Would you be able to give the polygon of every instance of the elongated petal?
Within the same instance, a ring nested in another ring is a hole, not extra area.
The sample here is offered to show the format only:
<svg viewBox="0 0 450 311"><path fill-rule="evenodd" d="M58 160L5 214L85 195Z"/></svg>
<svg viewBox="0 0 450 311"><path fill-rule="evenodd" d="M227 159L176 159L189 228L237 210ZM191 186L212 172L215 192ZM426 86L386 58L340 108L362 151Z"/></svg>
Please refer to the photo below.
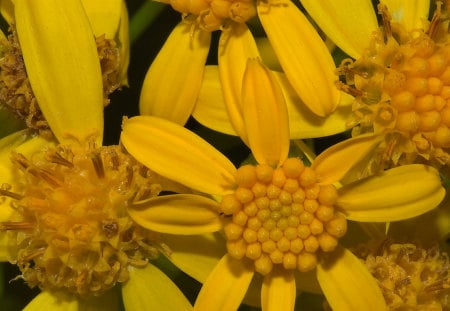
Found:
<svg viewBox="0 0 450 311"><path fill-rule="evenodd" d="M246 25L237 23L230 30L221 34L221 44L219 44L218 59L220 78L226 106L230 120L236 132L245 142L247 137L243 121L242 110L242 83L248 58L259 58L259 53L253 37Z"/></svg>
<svg viewBox="0 0 450 311"><path fill-rule="evenodd" d="M127 75L130 59L130 36L128 11L125 2L121 0L122 5L118 37L120 53L121 71L120 76L120 80L122 84L128 86L128 75Z"/></svg>
<svg viewBox="0 0 450 311"><path fill-rule="evenodd" d="M166 234L161 236L161 241L169 246L170 250L169 260L173 262L176 266L199 282L204 283L209 275L222 257L227 252L226 250L224 237L219 233L207 234L191 236L170 235Z"/></svg>
<svg viewBox="0 0 450 311"><path fill-rule="evenodd" d="M9 25L13 22L14 18L14 5L12 0L1 0L0 3L0 12L2 16Z"/></svg>
<svg viewBox="0 0 450 311"><path fill-rule="evenodd" d="M326 46L314 28L296 6L290 1L283 2L283 5L272 5L260 0L257 5L258 15L266 33L279 59L281 65L289 80L299 96L311 111L319 116L325 116L334 111L339 101L340 94L334 84L336 77L334 73L335 67L333 60Z"/></svg>
<svg viewBox="0 0 450 311"><path fill-rule="evenodd" d="M178 311L192 310L191 304L177 287L166 275L153 265L148 264L144 269L129 268L130 278L122 287L122 294L125 307L126 310Z"/></svg>
<svg viewBox="0 0 450 311"><path fill-rule="evenodd" d="M201 234L206 233L215 232L221 229L222 225L219 215L216 211L218 207L218 203L210 199L196 195L181 194L179 195L169 195L155 198L139 203L134 204L127 210L132 219L141 226L150 230L158 232L185 235Z"/></svg>
<svg viewBox="0 0 450 311"><path fill-rule="evenodd" d="M174 29L157 55L147 73L142 87L140 99L140 112L144 115L151 115L165 118L174 122L184 125L191 113L195 104L200 88L206 59L209 49L211 36L210 32L202 31L198 29L192 30L191 25L187 23L181 22Z"/></svg>
<svg viewBox="0 0 450 311"><path fill-rule="evenodd" d="M257 162L276 166L280 165L286 159L289 149L289 129L287 108L282 91L273 73L258 60L249 58L244 76L242 94L242 103L244 123L248 137L248 143Z"/></svg>
<svg viewBox="0 0 450 311"><path fill-rule="evenodd" d="M96 144L101 145L103 132L103 99L102 78L96 45L90 25L80 0L69 0L65 1L53 0L36 1L32 0L16 0L15 5L15 14L17 31L30 84L40 107L53 132L61 143L74 138L82 141L95 135Z"/></svg>
<svg viewBox="0 0 450 311"><path fill-rule="evenodd" d="M445 190L441 185L439 174L437 170L431 167L418 164L407 165L391 169L380 174L346 185L339 190L337 205L345 213L347 218L351 220L370 222L384 222L402 220L420 215L435 208L442 200L445 195Z"/></svg>
<svg viewBox="0 0 450 311"><path fill-rule="evenodd" d="M219 132L237 136L237 134L231 122L224 99L222 91L222 85L219 79L219 75L218 66L205 66L204 76L198 99L193 112L192 115L197 121L207 127ZM243 122L239 113L240 122Z"/></svg>
<svg viewBox="0 0 450 311"><path fill-rule="evenodd" d="M312 165L315 170L320 176L320 182L323 184L331 184L341 179L350 169L356 165L374 150L380 142L379 136L369 135L364 136L358 136L341 142L330 147L317 156Z"/></svg>
<svg viewBox="0 0 450 311"><path fill-rule="evenodd" d="M294 310L296 295L296 284L293 272L288 272L284 270L282 271L275 271L264 277L261 292L261 303L263 311L274 311L281 310L290 311Z"/></svg>
<svg viewBox="0 0 450 311"><path fill-rule="evenodd" d="M314 20L332 41L346 53L356 59L360 57L363 50L369 46L372 32L377 29L378 25L376 17L371 0L327 0L323 1L309 0L301 0L301 2L309 14L312 16Z"/></svg>
<svg viewBox="0 0 450 311"><path fill-rule="evenodd" d="M407 30L418 29L416 28L422 29L425 27L428 16L430 1L428 0L418 0L414 1L402 0L383 0L382 3L386 5L393 20L405 26Z"/></svg>
<svg viewBox="0 0 450 311"><path fill-rule="evenodd" d="M98 0L94 1L90 0L82 0L83 6L89 19L92 30L95 36L100 36L104 34L107 39L114 39L118 30L121 16L122 0Z"/></svg>
<svg viewBox="0 0 450 311"><path fill-rule="evenodd" d="M387 310L387 308L382 293L375 280L361 261L356 257L347 249L340 249L335 252L331 262L320 263L317 267L317 277L328 302L333 310L357 310L378 311Z"/></svg>
<svg viewBox="0 0 450 311"><path fill-rule="evenodd" d="M46 311L50 310L73 311L78 311L78 300L64 296L55 292L43 291L34 298L24 309L24 311Z"/></svg>
<svg viewBox="0 0 450 311"><path fill-rule="evenodd" d="M234 175L236 170L232 163L223 155L201 138L183 127L169 121L149 116L137 116L124 122L121 140L128 151L139 161L159 174L192 188L207 193L221 195L230 191L234 184Z"/></svg>
<svg viewBox="0 0 450 311"><path fill-rule="evenodd" d="M9 233L5 231L0 231L0 262L5 262L12 261L14 258L10 246L14 241L10 241Z"/></svg>
<svg viewBox="0 0 450 311"><path fill-rule="evenodd" d="M254 274L253 270L241 260L235 259L226 254L219 262L204 284L198 296L194 306L194 310L199 311L220 311L237 310L238 306L240 305Z"/></svg>
<svg viewBox="0 0 450 311"><path fill-rule="evenodd" d="M120 303L119 299L120 295L119 289L118 287L114 287L101 295L97 297L95 296L87 298L81 299L79 302L79 310L86 311L116 311L120 310Z"/></svg>

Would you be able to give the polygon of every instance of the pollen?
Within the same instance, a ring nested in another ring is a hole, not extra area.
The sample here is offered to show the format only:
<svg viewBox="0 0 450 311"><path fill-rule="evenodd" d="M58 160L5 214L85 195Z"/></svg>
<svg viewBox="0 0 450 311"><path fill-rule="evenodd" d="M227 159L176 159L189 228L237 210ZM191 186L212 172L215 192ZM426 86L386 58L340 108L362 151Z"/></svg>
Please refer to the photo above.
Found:
<svg viewBox="0 0 450 311"><path fill-rule="evenodd" d="M18 153L12 154L12 161L17 166L20 182L13 186L4 186L0 194L12 198L15 215L9 222L0 223L0 230L8 231L11 251L15 254L14 262L19 267L21 274L18 278L22 279L31 287L39 286L44 289L58 290L63 289L80 296L98 295L118 283L127 281L129 277L128 270L130 266L143 267L151 260L157 257L164 246L158 242L157 235L136 225L127 214L126 209L128 205L135 201L145 200L157 196L161 190L160 184L154 182L155 175L137 162L118 146L102 147L98 148L90 146L86 148L60 146L35 154L30 159Z"/></svg>
<svg viewBox="0 0 450 311"><path fill-rule="evenodd" d="M339 71L342 79L347 85L340 87L355 96L354 113L353 120L349 122L354 135L369 132L385 136L384 150L380 153L389 166L412 163L419 157L442 164L450 164L450 124L449 120L450 102L450 47L445 22L439 18L442 13L439 5L427 32L416 29L409 31L402 26L391 21L386 7L380 4L379 9L382 13L383 25L374 36L373 42L362 57L354 61L347 60L341 64Z"/></svg>
<svg viewBox="0 0 450 311"><path fill-rule="evenodd" d="M319 185L317 175L313 169L306 167L298 158L288 158L281 167L275 169L265 164L260 164L256 166L246 165L239 168L236 173L236 181L237 187L233 193L223 197L221 204L221 211L226 215L232 216L224 228L227 241L227 248L230 255L238 259L247 258L254 261L255 270L264 276L273 270L274 265L278 265L288 270L310 271L316 267L319 254L323 252L331 252L336 248L338 241L346 232L347 225L345 217L334 209L334 205L337 199L337 191L333 185Z"/></svg>

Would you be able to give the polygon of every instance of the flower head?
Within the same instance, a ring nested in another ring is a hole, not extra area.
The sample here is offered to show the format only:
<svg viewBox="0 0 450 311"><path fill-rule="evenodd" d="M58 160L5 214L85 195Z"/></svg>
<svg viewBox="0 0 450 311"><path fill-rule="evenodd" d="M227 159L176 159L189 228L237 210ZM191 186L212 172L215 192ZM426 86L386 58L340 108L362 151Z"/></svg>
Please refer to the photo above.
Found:
<svg viewBox="0 0 450 311"><path fill-rule="evenodd" d="M134 117L124 122L121 140L127 150L138 160L156 172L201 192L217 197L219 202L195 195L171 195L165 197L165 209L144 203L131 207L129 213L136 222L149 229L156 228L175 234L194 234L224 230L226 239L227 253L219 262L205 282L194 307L199 310L234 309L240 304L255 273L263 275L264 279L261 291L261 302L264 310L274 308L289 310L293 308L296 290L295 275L299 272L315 271L322 288L334 308L349 309L365 306L365 299L371 299L374 310L384 307L382 295L365 267L348 251L338 246L338 239L345 235L348 220L381 222L399 220L422 214L438 205L445 193L435 169L421 165L407 166L391 170L338 188L337 183L354 165L375 148L378 142L366 137L359 137L333 146L315 159L311 167L306 167L298 158L289 158L289 129L285 104L282 93L272 73L257 60L249 59L244 77L242 101L242 112L248 143L258 164L243 166L237 169L221 154L202 139L175 123L149 116ZM345 275L353 279L352 285L343 285Z"/></svg>

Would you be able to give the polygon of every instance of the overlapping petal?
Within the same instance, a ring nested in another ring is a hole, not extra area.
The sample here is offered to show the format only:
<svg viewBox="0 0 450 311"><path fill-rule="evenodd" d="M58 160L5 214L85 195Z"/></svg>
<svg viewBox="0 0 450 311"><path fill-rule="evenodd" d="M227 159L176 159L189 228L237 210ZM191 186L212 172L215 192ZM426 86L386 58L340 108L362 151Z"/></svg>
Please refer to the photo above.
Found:
<svg viewBox="0 0 450 311"><path fill-rule="evenodd" d="M2 16L8 24L11 24L13 22L14 18L14 5L12 0L1 0L0 3L0 12Z"/></svg>
<svg viewBox="0 0 450 311"><path fill-rule="evenodd" d="M445 190L441 185L439 174L437 170L431 167L419 164L412 164L398 167L385 171L378 175L372 176L356 182L346 185L340 189L338 199L336 204L346 215L347 219L365 222L385 222L401 220L417 216L433 209L441 202L445 195Z"/></svg>
<svg viewBox="0 0 450 311"><path fill-rule="evenodd" d="M15 5L15 16L17 31L29 80L34 93L41 109L53 132L60 142L64 142L74 139L81 141L94 138L97 143L101 146L103 131L103 101L102 78L95 40L87 17L80 1L76 0L68 0L63 2L56 0L35 1L31 0L16 0Z"/></svg>
<svg viewBox="0 0 450 311"><path fill-rule="evenodd" d="M376 282L364 264L347 249L340 249L338 254L332 258L331 262L320 263L317 267L317 277L328 302L333 310L357 310L380 311L387 309L382 293Z"/></svg>
<svg viewBox="0 0 450 311"><path fill-rule="evenodd" d="M246 265L243 261L235 259L226 254L219 262L202 287L194 306L194 310L199 311L221 311L236 310L240 305L254 274L254 270Z"/></svg>
<svg viewBox="0 0 450 311"><path fill-rule="evenodd" d="M92 30L95 36L105 35L107 39L114 39L119 28L121 17L122 4L123 0L98 0L94 1L88 0L81 0L83 6L89 19Z"/></svg>
<svg viewBox="0 0 450 311"><path fill-rule="evenodd" d="M307 0L300 0L307 11L318 25L327 35L338 46L346 53L355 59L360 57L364 49L369 46L371 38L371 33L378 28L378 22L372 5L372 1L368 0L327 0L323 1Z"/></svg>
<svg viewBox="0 0 450 311"><path fill-rule="evenodd" d="M201 138L178 124L162 119L150 116L137 116L124 121L121 140L126 149L139 161L159 174L187 186L202 192L221 195L230 191L234 185L234 175L236 170L234 166L227 158Z"/></svg>
<svg viewBox="0 0 450 311"><path fill-rule="evenodd" d="M296 282L293 273L289 273L285 271L275 271L264 277L261 292L261 303L263 311L275 311L279 310L292 311L294 310L296 295Z"/></svg>
<svg viewBox="0 0 450 311"><path fill-rule="evenodd" d="M130 278L122 287L122 294L124 303L126 310L144 310L167 311L177 311L192 310L192 306L182 293L170 279L166 275L153 265L148 264L144 269L129 268Z"/></svg>
<svg viewBox="0 0 450 311"><path fill-rule="evenodd" d="M339 98L340 94L334 84L336 77L334 73L335 67L333 60L326 46L314 28L296 6L290 1L286 1L281 5L274 5L260 0L257 5L258 15L260 20L269 39L290 82L297 93L310 110L319 116L327 116L334 110L339 102Z"/></svg>
<svg viewBox="0 0 450 311"><path fill-rule="evenodd" d="M205 31L193 31L191 27L188 23L181 22L175 27L156 57L153 62L147 73L141 90L140 103L140 113L143 115L152 115L167 119L180 124L184 125L193 110L201 85L203 75L203 71L210 46L211 34Z"/></svg>
<svg viewBox="0 0 450 311"><path fill-rule="evenodd" d="M75 311L79 311L79 305L77 299L71 299L63 295L61 295L56 292L43 291L34 298L24 309L24 311L41 311L56 310Z"/></svg>
<svg viewBox="0 0 450 311"><path fill-rule="evenodd" d="M424 29L427 23L428 16L430 4L430 0L418 0L414 1L404 0L383 0L382 3L387 6L390 14L393 20L394 21L403 25L407 30L420 29Z"/></svg>
<svg viewBox="0 0 450 311"><path fill-rule="evenodd" d="M142 227L157 232L184 235L202 234L219 231L222 227L222 223L217 213L218 202L198 195L180 194L174 195L157 197L149 200L132 204L128 211L128 213L134 221Z"/></svg>

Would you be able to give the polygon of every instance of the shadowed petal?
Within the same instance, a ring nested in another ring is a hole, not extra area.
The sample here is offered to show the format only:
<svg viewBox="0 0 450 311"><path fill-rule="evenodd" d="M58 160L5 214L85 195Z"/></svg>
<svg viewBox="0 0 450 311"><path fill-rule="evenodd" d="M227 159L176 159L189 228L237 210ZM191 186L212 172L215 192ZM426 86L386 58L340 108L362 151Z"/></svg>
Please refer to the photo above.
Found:
<svg viewBox="0 0 450 311"><path fill-rule="evenodd" d="M120 294L118 287L115 287L97 297L96 296L82 299L79 302L79 307L78 311L109 311L120 310L120 304L119 300Z"/></svg>
<svg viewBox="0 0 450 311"><path fill-rule="evenodd" d="M13 260L13 252L10 251L10 245L16 241L17 241L15 237L11 242L9 239L9 233L6 231L0 231L0 262L8 262Z"/></svg>
<svg viewBox="0 0 450 311"><path fill-rule="evenodd" d="M14 16L14 5L12 0L1 0L0 3L0 12L2 16L9 25L13 22Z"/></svg>
<svg viewBox="0 0 450 311"><path fill-rule="evenodd" d="M286 1L279 5L272 5L260 0L257 5L258 15L266 33L277 55L285 73L296 92L311 111L319 116L325 116L334 111L339 101L340 93L335 86L335 82L337 78L334 72L335 66L330 54L326 46L318 34L315 28L311 25L307 19L291 1Z"/></svg>
<svg viewBox="0 0 450 311"><path fill-rule="evenodd" d="M352 220L368 222L384 222L401 220L417 216L433 209L441 202L445 195L445 190L441 185L439 174L437 170L428 166L417 164L406 165L391 169L375 176L369 177L347 185L338 190L339 193L336 205L342 210L348 219Z"/></svg>
<svg viewBox="0 0 450 311"><path fill-rule="evenodd" d="M426 21L428 20L428 14L429 10L430 2L429 0L418 0L414 1L406 0L383 0L382 3L386 5L393 20L394 21L403 25L407 30L420 29L424 29L426 25Z"/></svg>
<svg viewBox="0 0 450 311"><path fill-rule="evenodd" d="M290 311L294 310L296 295L296 283L293 273L285 270L280 271L274 271L264 277L261 292L261 303L263 311L275 311L279 310Z"/></svg>
<svg viewBox="0 0 450 311"><path fill-rule="evenodd" d="M180 124L184 125L191 113L195 104L200 88L205 64L209 49L211 36L210 32L202 31L197 29L192 32L191 25L182 21L174 29L157 55L147 73L141 90L140 101L140 111L142 115L152 115L167 119Z"/></svg>
<svg viewBox="0 0 450 311"><path fill-rule="evenodd" d="M328 302L333 310L357 310L378 311L387 310L383 295L374 278L363 263L347 249L339 249L335 251L332 262L320 263L317 267L317 277Z"/></svg>
<svg viewBox="0 0 450 311"><path fill-rule="evenodd" d="M249 268L242 260L238 260L233 258L226 254L219 262L203 285L194 306L194 310L199 311L223 311L236 310L240 305L254 274L253 269Z"/></svg>
<svg viewBox="0 0 450 311"><path fill-rule="evenodd" d="M153 198L142 202L132 204L128 209L128 213L135 222L147 229L158 232L183 235L188 235L208 233L217 231L221 229L222 225L219 215L216 211L218 204L216 201L197 195L181 194L179 195L170 195Z"/></svg>
<svg viewBox="0 0 450 311"><path fill-rule="evenodd" d="M221 195L230 191L234 185L234 175L236 170L234 166L227 158L201 138L178 124L151 116L138 116L124 121L121 140L126 149L140 162L159 174L194 189L207 193Z"/></svg>
<svg viewBox="0 0 450 311"><path fill-rule="evenodd" d="M149 264L144 269L138 269L131 267L129 268L130 278L122 287L122 294L125 307L126 310L141 310L164 311L177 311L192 310L192 306L182 293L177 287L166 275L153 265Z"/></svg>
<svg viewBox="0 0 450 311"><path fill-rule="evenodd" d="M121 12L122 0L98 0L94 1L90 0L81 0L82 3L90 22L93 31L95 36L100 36L104 34L107 39L114 39L119 27L120 20L121 16Z"/></svg>
<svg viewBox="0 0 450 311"><path fill-rule="evenodd" d="M79 307L78 301L75 299L68 298L55 292L43 291L34 298L24 309L24 311L47 311L51 310L78 311Z"/></svg>
<svg viewBox="0 0 450 311"><path fill-rule="evenodd" d="M309 0L302 0L300 1L308 12L319 26L333 42L343 50L347 54L356 59L360 57L364 49L368 47L371 39L371 35L378 27L376 16L372 5L372 1L368 0L327 0L323 1Z"/></svg>
<svg viewBox="0 0 450 311"><path fill-rule="evenodd" d="M79 141L94 137L97 144L101 146L103 131L103 94L102 77L96 44L89 22L80 0L47 0L43 1L25 0L15 0L15 15L17 31L30 84L41 109L53 132L60 142L75 139Z"/></svg>

